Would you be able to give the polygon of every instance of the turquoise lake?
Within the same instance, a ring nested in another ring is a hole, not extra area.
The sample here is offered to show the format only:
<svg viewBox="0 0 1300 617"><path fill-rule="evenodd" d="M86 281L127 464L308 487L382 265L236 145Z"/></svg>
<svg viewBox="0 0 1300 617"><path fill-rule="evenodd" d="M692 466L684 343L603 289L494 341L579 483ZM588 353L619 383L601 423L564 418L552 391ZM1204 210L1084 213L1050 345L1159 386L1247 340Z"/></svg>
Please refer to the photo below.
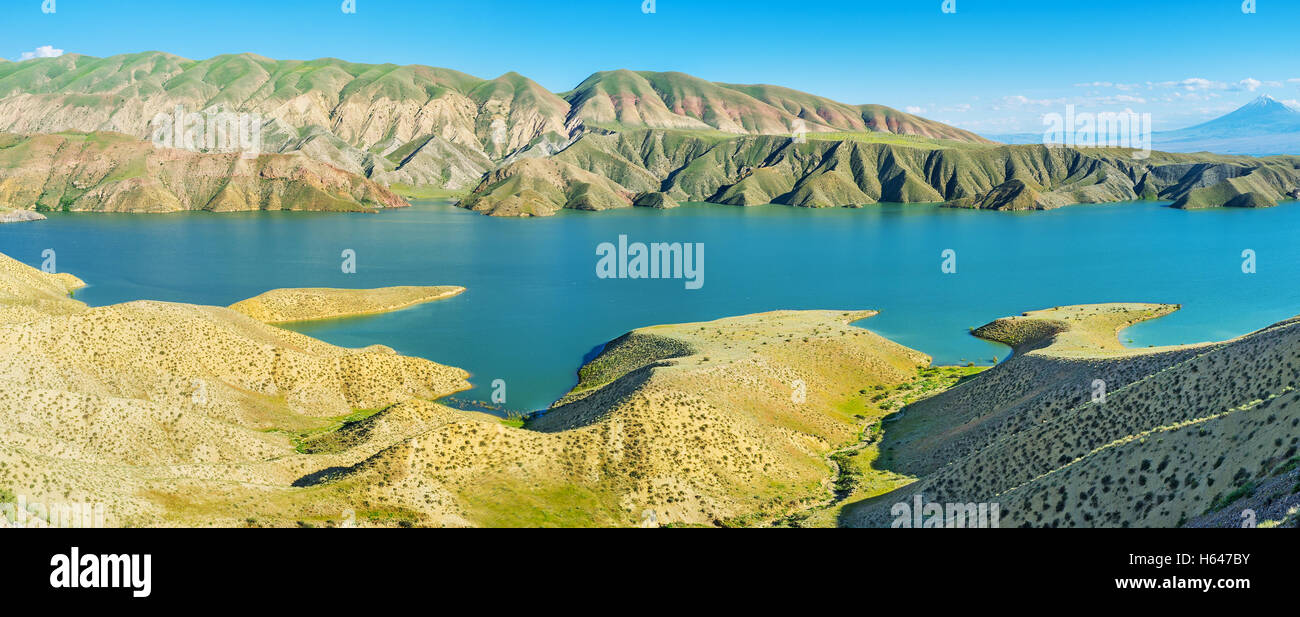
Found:
<svg viewBox="0 0 1300 617"><path fill-rule="evenodd" d="M338 345L357 347L378 343L409 354L470 370L475 389L458 398L489 400L493 379L505 379L508 409L543 409L574 385L578 367L599 345L634 328L782 309L878 309L882 314L859 324L933 356L937 364L990 363L1008 350L969 336L969 329L1006 315L1058 305L1114 301L1181 302L1181 312L1125 330L1121 339L1133 346L1188 343L1236 337L1300 313L1300 206L1290 203L1264 210L1222 209L1186 212L1151 203L1074 206L1046 212L1003 213L888 204L859 209L804 209L777 205L753 207L689 204L674 210L567 211L541 219L493 219L437 202L375 214L285 213L51 214L48 221L0 225L0 252L39 268L43 249L55 248L58 270L73 273L89 283L76 297L94 306L141 299L227 305L276 287L374 287L394 285L463 285L466 294L390 314L296 325L292 328ZM597 279L596 246L623 235L631 242L704 243L704 286L690 291L681 280ZM957 273L941 273L943 250L956 251ZM1256 251L1257 274L1242 273L1242 251ZM341 272L343 250L356 251L357 273Z"/></svg>

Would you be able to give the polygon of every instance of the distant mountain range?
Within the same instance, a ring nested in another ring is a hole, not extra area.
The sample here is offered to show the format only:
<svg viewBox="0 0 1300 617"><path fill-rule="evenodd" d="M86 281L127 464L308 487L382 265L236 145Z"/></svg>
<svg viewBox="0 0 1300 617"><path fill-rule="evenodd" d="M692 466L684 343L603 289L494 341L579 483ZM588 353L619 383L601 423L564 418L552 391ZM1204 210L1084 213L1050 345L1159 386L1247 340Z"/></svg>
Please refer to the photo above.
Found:
<svg viewBox="0 0 1300 617"><path fill-rule="evenodd" d="M1171 200L1174 208L1265 207L1300 197L1300 157L1291 156L1262 159L1226 155L1152 152L1145 159L1124 148L1051 148L1041 145L988 145L913 138L882 141L879 136L836 135L799 141L784 136L756 135L721 137L657 129L585 134L561 152L547 158L512 161L493 170L461 203L463 207L495 216L547 216L561 209L601 210L637 206L669 208L684 200L746 206L774 203L805 207L863 206L878 203L943 203L952 207L1003 210L1045 210L1073 204L1150 200Z"/></svg>
<svg viewBox="0 0 1300 617"><path fill-rule="evenodd" d="M1208 151L1225 154L1266 155L1300 153L1300 110L1268 96L1262 96L1231 113L1201 124L1179 130L1154 133L1154 148L1174 152Z"/></svg>
<svg viewBox="0 0 1300 617"><path fill-rule="evenodd" d="M403 204L394 194L419 197L468 192L461 206L497 216L543 216L564 208L594 210L634 206L669 207L686 200L742 205L777 203L811 207L857 206L881 202L943 202L953 206L1005 210L1144 199L1171 200L1178 207L1265 207L1300 196L1300 166L1294 157L1261 160L1219 155L1160 154L1134 159L1126 149L1043 148L1039 134L1021 140L1035 145L1004 146L967 131L879 105L851 105L778 86L715 83L681 73L620 70L594 73L570 92L554 93L516 72L486 80L442 67L353 64L342 60L282 61L244 53L194 61L157 51L100 58L76 55L0 64L0 136L5 136L8 186L0 183L0 209L147 211L168 203L168 209L372 209ZM1300 152L1286 141L1300 135L1300 112L1266 96L1227 116L1191 128L1156 134L1155 150ZM187 113L235 112L258 115L261 140L256 166L219 151L186 153L148 143L156 115L172 116L178 107ZM61 145L90 143L70 155ZM37 134L59 134L58 139L24 139Z"/></svg>
<svg viewBox="0 0 1300 617"><path fill-rule="evenodd" d="M0 132L33 133L112 131L145 138L153 117L182 105L187 112L223 111L256 112L268 119L263 138L264 152L298 152L395 187L473 188L484 174L508 159L550 155L586 132L634 128L683 129L731 134L792 134L798 132L883 132L976 143L988 141L973 133L879 105L851 105L777 86L718 84L680 73L614 71L595 73L570 92L555 94L516 72L486 80L449 69L417 65L359 64L335 59L275 60L251 54L223 55L198 62L158 51L99 58L77 54L0 64Z"/></svg>
<svg viewBox="0 0 1300 617"><path fill-rule="evenodd" d="M1300 153L1300 110L1266 95L1258 98L1228 114L1201 124L1177 130L1155 132L1152 136L1152 149L1169 152L1205 152L1257 156ZM1039 144L1043 142L1043 133L1020 133L1016 134L988 135L989 139L1010 144Z"/></svg>

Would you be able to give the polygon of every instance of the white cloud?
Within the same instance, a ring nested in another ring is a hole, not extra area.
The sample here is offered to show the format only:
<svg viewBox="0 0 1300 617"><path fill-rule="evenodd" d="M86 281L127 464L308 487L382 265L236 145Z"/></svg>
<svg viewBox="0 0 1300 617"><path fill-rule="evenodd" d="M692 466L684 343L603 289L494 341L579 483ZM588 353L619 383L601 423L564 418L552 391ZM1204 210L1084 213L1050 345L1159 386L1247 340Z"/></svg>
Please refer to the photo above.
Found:
<svg viewBox="0 0 1300 617"><path fill-rule="evenodd" d="M1111 88L1126 92L1141 89L1151 90L1162 89L1172 90L1171 96L1192 100L1202 100L1219 96L1220 92L1255 92L1263 88L1283 87L1287 84L1300 84L1300 77L1283 80L1262 80L1250 77L1236 81L1217 81L1199 77L1192 77L1180 80L1158 81L1149 81L1144 84L1129 84L1107 81L1099 81L1075 83L1073 87L1098 89ZM1130 100L1113 97L1118 102L1144 102L1139 97ZM1098 97L1095 101L1102 102L1111 97ZM1171 100L1158 98L1153 100Z"/></svg>
<svg viewBox="0 0 1300 617"><path fill-rule="evenodd" d="M41 58L58 57L64 54L64 49L57 49L50 45L44 45L36 48L35 50L27 52L21 52L20 61L30 60L36 58Z"/></svg>
<svg viewBox="0 0 1300 617"><path fill-rule="evenodd" d="M1190 78L1178 81L1153 82L1152 86L1167 88L1172 88L1186 92L1229 91L1243 91L1254 92L1262 87L1281 87L1284 82L1275 80L1260 80L1253 78L1246 78L1232 83L1210 80L1202 78Z"/></svg>
<svg viewBox="0 0 1300 617"><path fill-rule="evenodd" d="M1165 87L1171 87L1190 92L1208 90L1214 90L1225 89L1228 87L1226 83L1214 81L1202 78L1190 78L1179 81L1158 82L1154 85Z"/></svg>
<svg viewBox="0 0 1300 617"><path fill-rule="evenodd" d="M1201 93L1195 92L1187 92L1175 91L1163 99L1164 102L1174 103L1181 102L1202 102L1217 98L1221 96L1218 92L1205 92Z"/></svg>
<svg viewBox="0 0 1300 617"><path fill-rule="evenodd" d="M929 115L933 118L935 117L929 114L943 113L965 113L971 111L972 105L968 103L949 104L947 105L935 103L931 103L923 106L912 105L903 107L904 111L910 114L921 115Z"/></svg>
<svg viewBox="0 0 1300 617"><path fill-rule="evenodd" d="M1064 98L1048 99L1033 99L1020 95L1013 95L1011 96L1004 96L1001 101L1003 105L1014 107L1034 106L1043 107L1067 104L1068 100Z"/></svg>
<svg viewBox="0 0 1300 617"><path fill-rule="evenodd" d="M1139 88L1140 84L1119 83L1106 81L1096 81L1092 82L1080 83L1073 84L1074 87L1087 88L1113 88L1123 91L1127 91Z"/></svg>
<svg viewBox="0 0 1300 617"><path fill-rule="evenodd" d="M1034 99L1022 95L1004 96L998 104L991 107L993 111L1016 110L1031 108L1039 108L1062 107L1068 105L1073 105L1081 107L1144 104L1148 102L1146 98L1127 94L1119 94L1115 95Z"/></svg>
<svg viewBox="0 0 1300 617"><path fill-rule="evenodd" d="M1144 97L1122 94L1121 95L1098 97L1094 98L1091 102L1102 105L1125 104L1125 103L1132 104L1145 104L1147 101Z"/></svg>
<svg viewBox="0 0 1300 617"><path fill-rule="evenodd" d="M1279 87L1283 86L1283 82L1271 80L1262 81L1252 78L1248 78L1242 80L1236 84L1236 89L1244 89L1248 91L1253 92L1262 86L1273 87Z"/></svg>
<svg viewBox="0 0 1300 617"><path fill-rule="evenodd" d="M991 132L1014 132L1021 131L1026 124L1022 119L1010 117L991 117L993 118L975 119L963 119L960 123L960 127L969 130ZM1038 125L1030 123L1036 131Z"/></svg>

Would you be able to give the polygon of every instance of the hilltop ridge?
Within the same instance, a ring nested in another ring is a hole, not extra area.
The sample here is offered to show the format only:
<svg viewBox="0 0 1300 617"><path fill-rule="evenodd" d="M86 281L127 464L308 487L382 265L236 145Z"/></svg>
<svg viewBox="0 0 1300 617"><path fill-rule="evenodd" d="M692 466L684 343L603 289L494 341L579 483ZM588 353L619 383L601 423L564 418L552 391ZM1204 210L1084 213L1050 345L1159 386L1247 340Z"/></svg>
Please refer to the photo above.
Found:
<svg viewBox="0 0 1300 617"><path fill-rule="evenodd" d="M683 74L615 71L594 74L572 91L559 95L514 72L487 80L449 69L417 65L363 64L328 58L305 61L275 60L252 54L227 54L197 61L152 51L99 58L77 54L0 64L0 132L27 133L114 131L142 139L150 135L149 121L158 113L222 111L260 113L265 119L262 141L272 153L300 152L344 170L417 194L431 190L465 190L498 163L515 157L546 156L584 132L612 127L690 128L733 134L769 132L788 135L798 131L875 131L984 142L978 135L878 105L853 106L775 86L738 86L714 83Z"/></svg>
<svg viewBox="0 0 1300 617"><path fill-rule="evenodd" d="M905 143L829 135L803 140L767 135L731 137L660 130L632 130L611 134L586 134L548 159L511 162L488 174L460 204L475 211L504 216L545 216L563 208L598 210L626 207L658 194L675 201L698 201L741 206L775 203L806 207L862 206L880 202L943 203L948 206L1000 210L1045 210L1078 203L1103 203L1139 200L1171 200L1174 208L1237 207L1266 207L1300 195L1300 157L1272 157L1264 159L1197 154L1152 153L1143 157L1128 149L1085 149L1039 146L996 146L936 140Z"/></svg>
<svg viewBox="0 0 1300 617"><path fill-rule="evenodd" d="M264 154L250 159L235 153L200 153L158 147L122 134L98 132L22 135L0 133L0 207L21 211L165 212L192 210L225 211L268 210L311 210L371 212L384 208L406 207L410 204L378 183L301 155Z"/></svg>

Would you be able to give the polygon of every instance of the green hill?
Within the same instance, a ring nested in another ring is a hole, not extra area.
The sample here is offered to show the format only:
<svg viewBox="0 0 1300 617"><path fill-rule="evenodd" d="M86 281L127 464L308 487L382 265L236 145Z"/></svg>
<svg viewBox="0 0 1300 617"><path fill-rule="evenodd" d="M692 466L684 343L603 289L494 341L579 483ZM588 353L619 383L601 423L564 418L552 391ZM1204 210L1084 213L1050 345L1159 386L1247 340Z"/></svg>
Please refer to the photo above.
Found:
<svg viewBox="0 0 1300 617"><path fill-rule="evenodd" d="M0 132L29 133L112 131L143 138L150 135L149 122L158 113L171 113L180 105L186 112L227 111L260 113L265 121L262 141L273 152L300 151L339 168L418 195L433 190L467 190L500 162L549 155L584 133L612 128L655 127L711 132L792 134L797 118L811 131L879 131L976 142L985 141L974 134L876 105L857 107L775 86L733 86L716 84L683 74L616 71L595 74L563 97L514 72L488 80L447 69L419 65L359 64L336 59L276 60L252 54L226 54L198 62L158 51L99 58L77 54L0 64Z"/></svg>
<svg viewBox="0 0 1300 617"><path fill-rule="evenodd" d="M266 210L373 211L383 208L404 207L410 204L376 182L300 155L266 154L247 159L237 153L200 153L164 148L119 133L98 132L22 135L0 133L0 209L29 211L165 212L188 210L229 211Z"/></svg>
<svg viewBox="0 0 1300 617"><path fill-rule="evenodd" d="M547 187L531 195L531 214L549 214L561 208L602 209L631 206L646 194L661 193L678 201L700 201L743 206L775 203L809 207L861 206L881 202L943 202L950 206L1002 210L1049 209L1077 203L1102 203L1148 199L1171 200L1177 208L1228 206L1256 207L1273 205L1300 192L1300 157L1253 158L1204 154L1154 153L1143 159L1130 150L1054 148L1038 145L1000 146L879 133L829 134L803 140L771 135L739 136L671 130L626 130L610 134L586 134L550 159L547 169L512 162L489 174L462 202L462 206L490 214L516 214L503 205L519 198L521 187ZM601 199L585 198L592 187L599 187Z"/></svg>
<svg viewBox="0 0 1300 617"><path fill-rule="evenodd" d="M682 73L617 70L593 74L566 97L572 105L569 121L580 120L588 125L621 130L640 128L680 129L713 129L728 133L789 135L795 132L847 132L870 131L946 139L976 143L992 143L975 134L879 105L850 105L783 87L768 85L743 85L714 83Z"/></svg>

